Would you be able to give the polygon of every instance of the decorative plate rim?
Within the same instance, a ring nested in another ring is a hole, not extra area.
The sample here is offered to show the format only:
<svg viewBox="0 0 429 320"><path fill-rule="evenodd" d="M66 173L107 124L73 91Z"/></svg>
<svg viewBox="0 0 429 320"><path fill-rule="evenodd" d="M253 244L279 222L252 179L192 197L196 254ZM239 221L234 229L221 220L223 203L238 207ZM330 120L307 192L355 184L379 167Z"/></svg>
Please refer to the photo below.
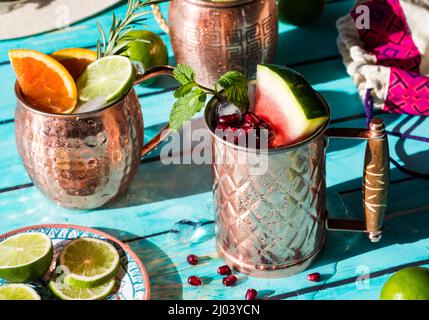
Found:
<svg viewBox="0 0 429 320"><path fill-rule="evenodd" d="M25 232L33 229L44 228L71 228L96 234L116 243L127 253L134 259L138 266L142 275L145 287L145 292L144 297L138 300L150 300L150 283L148 274L146 269L140 259L134 251L126 244L120 240L113 236L109 234L94 228L71 224L37 224L39 225L34 225L20 228L15 230L10 231L0 235L0 240L11 236L16 234Z"/></svg>

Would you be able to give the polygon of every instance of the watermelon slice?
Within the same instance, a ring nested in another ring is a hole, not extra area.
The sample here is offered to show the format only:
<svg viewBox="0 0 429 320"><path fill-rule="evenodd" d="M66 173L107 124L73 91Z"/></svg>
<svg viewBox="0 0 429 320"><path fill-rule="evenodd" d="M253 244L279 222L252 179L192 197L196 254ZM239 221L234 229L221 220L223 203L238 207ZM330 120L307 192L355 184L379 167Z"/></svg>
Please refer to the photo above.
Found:
<svg viewBox="0 0 429 320"><path fill-rule="evenodd" d="M281 66L264 64L266 65L258 65L257 70L256 92L254 109L254 113L262 119L270 123L275 131L276 137L269 147L280 147L289 145L300 141L308 137L312 134L329 119L329 112L316 92L300 74L288 68Z"/></svg>

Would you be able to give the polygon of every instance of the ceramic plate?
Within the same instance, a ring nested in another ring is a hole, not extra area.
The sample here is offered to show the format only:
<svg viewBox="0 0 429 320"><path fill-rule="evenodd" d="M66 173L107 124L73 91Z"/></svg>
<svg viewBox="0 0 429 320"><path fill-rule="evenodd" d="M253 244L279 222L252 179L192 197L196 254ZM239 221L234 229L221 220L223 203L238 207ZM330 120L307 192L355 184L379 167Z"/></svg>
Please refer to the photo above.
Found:
<svg viewBox="0 0 429 320"><path fill-rule="evenodd" d="M9 237L16 234L26 232L38 232L46 234L52 239L55 251L55 261L65 244L69 241L77 238L88 237L106 240L115 246L120 256L120 268L117 277L117 285L115 291L106 299L111 300L148 300L150 294L149 279L146 270L138 257L128 246L119 240L103 232L93 229L74 225L54 224L47 224L28 227L13 231L0 236L0 242ZM43 298L48 298L50 295L45 286L40 286ZM0 278L0 286L4 283Z"/></svg>

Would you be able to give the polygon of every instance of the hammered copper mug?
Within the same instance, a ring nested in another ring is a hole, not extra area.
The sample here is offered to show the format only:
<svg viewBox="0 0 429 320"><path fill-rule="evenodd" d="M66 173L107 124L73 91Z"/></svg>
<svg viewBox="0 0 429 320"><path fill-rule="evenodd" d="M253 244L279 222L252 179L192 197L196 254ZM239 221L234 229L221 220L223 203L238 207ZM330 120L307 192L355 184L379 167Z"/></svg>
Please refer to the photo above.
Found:
<svg viewBox="0 0 429 320"><path fill-rule="evenodd" d="M215 120L214 111L219 101L214 97L208 104L205 110L205 123L212 137L212 164L215 217L217 229L216 240L217 252L229 266L239 271L256 277L271 278L286 276L301 272L316 261L324 246L327 229L334 230L366 232L373 243L381 238L384 215L387 203L389 176L388 146L383 121L379 119L372 120L368 129L350 128L328 128L328 121L309 138L290 146L280 148L260 150L246 148L225 140L214 132ZM351 138L367 140L363 177L363 202L364 220L328 219L325 202L326 181L325 176L325 162L327 142L329 138ZM256 174L251 172L254 167L239 159L251 159L253 158L266 159L266 165L263 172ZM325 100L320 96L328 112L329 108Z"/></svg>
<svg viewBox="0 0 429 320"><path fill-rule="evenodd" d="M36 187L49 198L61 206L77 209L92 209L108 205L120 198L126 191L137 171L142 157L157 146L168 134L168 125L156 136L144 146L144 128L142 114L138 98L133 88L119 101L96 111L78 114L51 114L35 109L25 102L17 82L15 88L17 103L15 114L15 135L17 148L25 169ZM172 75L173 68L168 66L158 66L146 70L145 74L138 76L135 81L136 84L160 75Z"/></svg>
<svg viewBox="0 0 429 320"><path fill-rule="evenodd" d="M191 66L195 72L199 82L208 87L212 87L216 80L227 71L234 70L244 72L248 78L254 78L257 64L274 62L278 36L278 12L275 0L225 0L221 1L207 0L172 0L169 6L168 23L164 19L157 5L152 6L155 17L164 31L169 34L172 46L177 63Z"/></svg>

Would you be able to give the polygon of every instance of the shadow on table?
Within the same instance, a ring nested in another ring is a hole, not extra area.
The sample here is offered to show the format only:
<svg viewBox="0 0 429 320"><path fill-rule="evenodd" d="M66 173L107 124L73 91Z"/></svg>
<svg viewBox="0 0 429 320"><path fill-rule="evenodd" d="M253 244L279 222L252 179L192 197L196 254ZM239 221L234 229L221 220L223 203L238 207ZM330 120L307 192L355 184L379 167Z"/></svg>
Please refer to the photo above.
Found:
<svg viewBox="0 0 429 320"><path fill-rule="evenodd" d="M148 274L150 283L151 290L150 299L155 300L179 300L183 298L183 288L181 279L177 269L170 257L161 249L150 241L146 239L132 241L128 244L138 256L144 265ZM139 239L136 235L121 230L104 228L96 228L120 239Z"/></svg>
<svg viewBox="0 0 429 320"><path fill-rule="evenodd" d="M280 32L279 35L276 53L276 63L294 63L295 60L290 61L287 57L299 58L301 62L302 59L309 60L316 55L320 57L320 52L326 51L332 48L332 52L336 51L336 34L335 23L338 18L346 13L347 11L343 6L334 8L331 5L329 8L325 7L325 9L321 16L309 24L304 26L293 28L283 32ZM332 41L328 42L327 34L332 35ZM314 41L308 41L308 39L312 39ZM322 38L319 36L323 34Z"/></svg>
<svg viewBox="0 0 429 320"><path fill-rule="evenodd" d="M168 164L158 156L164 143L156 150L143 159L136 176L131 185L126 195L111 207L116 208L127 207L177 198L181 198L210 191L212 190L211 164L186 164L186 157L190 156L190 152L182 152L183 148L178 147L177 152L171 159L180 163L174 164ZM197 118L192 121L192 130L201 128L204 126L201 118ZM192 143L192 148L200 143L198 140ZM156 131L162 126L148 129ZM212 149L208 143L208 146L208 152ZM194 162L189 158L189 162Z"/></svg>
<svg viewBox="0 0 429 320"><path fill-rule="evenodd" d="M426 194L429 187L429 181L420 179L414 179L391 184L387 212L385 218L383 236L379 243L371 243L366 234L360 233L338 232L330 231L326 247L321 257L315 266L322 265L343 260L385 247L397 244L413 243L423 239L429 238L429 201ZM344 205L341 209L341 204L336 206L337 210L331 208L329 216L337 218L344 218L345 212L348 212L350 216L345 218L363 219L362 211L362 194L360 189L356 189L349 193L343 193L341 196ZM338 188L344 190L347 188L347 184L351 183L354 185L360 184L360 178L352 182L347 182L343 187ZM371 258L366 257L362 263L371 267ZM429 155L429 152L425 152L427 160ZM427 163L425 168L429 169L429 164ZM415 156L419 157L422 155L418 154ZM344 206L347 208L344 212ZM357 276L352 273L351 276Z"/></svg>

